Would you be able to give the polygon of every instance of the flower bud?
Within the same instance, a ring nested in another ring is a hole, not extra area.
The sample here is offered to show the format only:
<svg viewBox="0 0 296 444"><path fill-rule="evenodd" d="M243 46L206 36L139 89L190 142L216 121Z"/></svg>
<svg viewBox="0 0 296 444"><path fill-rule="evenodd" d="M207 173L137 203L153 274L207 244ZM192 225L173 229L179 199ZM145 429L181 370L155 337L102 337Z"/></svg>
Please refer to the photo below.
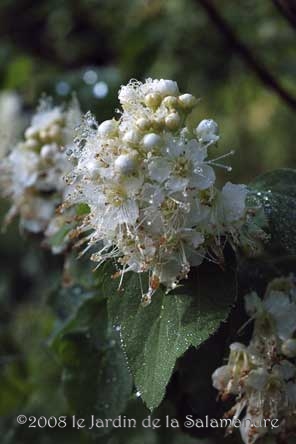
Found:
<svg viewBox="0 0 296 444"><path fill-rule="evenodd" d="M162 104L168 108L173 108L174 110L178 104L178 99L174 96L168 96L163 99Z"/></svg>
<svg viewBox="0 0 296 444"><path fill-rule="evenodd" d="M53 157L57 150L55 144L47 144L43 146L40 152L40 156L44 159L48 159Z"/></svg>
<svg viewBox="0 0 296 444"><path fill-rule="evenodd" d="M147 107L148 106L150 108L155 109L159 106L161 102L161 98L160 94L156 93L150 93L146 95L144 100Z"/></svg>
<svg viewBox="0 0 296 444"><path fill-rule="evenodd" d="M26 139L35 138L38 132L39 131L35 129L37 128L35 128L31 126L27 128L25 132L25 137Z"/></svg>
<svg viewBox="0 0 296 444"><path fill-rule="evenodd" d="M140 139L140 135L138 131L133 129L128 131L123 135L122 140L127 143L134 144L138 143Z"/></svg>
<svg viewBox="0 0 296 444"><path fill-rule="evenodd" d="M50 140L50 137L48 131L45 129L44 129L39 132L39 137L42 142L46 142Z"/></svg>
<svg viewBox="0 0 296 444"><path fill-rule="evenodd" d="M219 138L218 133L219 129L217 124L214 120L210 119L205 119L200 122L196 129L196 133L198 137L198 139L202 142L208 143L209 142L214 142L218 140Z"/></svg>
<svg viewBox="0 0 296 444"><path fill-rule="evenodd" d="M178 129L180 125L181 121L179 114L176 112L177 113L172 113L168 115L165 119L165 123L168 129L173 130L173 131Z"/></svg>
<svg viewBox="0 0 296 444"><path fill-rule="evenodd" d="M186 93L184 94L179 96L178 100L182 108L187 110L192 108L196 105L197 101L197 100L192 94Z"/></svg>
<svg viewBox="0 0 296 444"><path fill-rule="evenodd" d="M145 135L143 139L143 143L144 147L148 150L152 149L160 144L162 139L161 138L160 136L154 133L149 133Z"/></svg>
<svg viewBox="0 0 296 444"><path fill-rule="evenodd" d="M38 141L36 139L32 138L28 138L24 143L26 148L30 150L33 150L38 147Z"/></svg>
<svg viewBox="0 0 296 444"><path fill-rule="evenodd" d="M118 129L118 125L116 121L113 119L111 120L107 120L101 123L98 128L99 135L103 137L111 137L116 135Z"/></svg>
<svg viewBox="0 0 296 444"><path fill-rule="evenodd" d="M157 131L162 130L165 124L165 122L164 118L160 117L155 117L157 118L153 119L152 126L155 131Z"/></svg>
<svg viewBox="0 0 296 444"><path fill-rule="evenodd" d="M48 129L48 134L52 139L56 139L60 136L61 132L61 127L59 125L55 124Z"/></svg>
<svg viewBox="0 0 296 444"><path fill-rule="evenodd" d="M177 83L175 81L163 79L161 79L157 82L156 89L162 97L169 96L174 96L178 95L179 91Z"/></svg>
<svg viewBox="0 0 296 444"><path fill-rule="evenodd" d="M290 338L292 339L286 339L288 340L284 341L281 347L281 350L284 355L289 358L295 358L296 356L296 339Z"/></svg>
<svg viewBox="0 0 296 444"><path fill-rule="evenodd" d="M135 160L135 156L134 156L130 154L122 154L115 160L114 164L115 170L121 174L126 175L130 174L135 171L136 164Z"/></svg>
<svg viewBox="0 0 296 444"><path fill-rule="evenodd" d="M139 129L144 131L149 129L151 125L151 121L149 119L143 118L139 118L136 122L136 124Z"/></svg>

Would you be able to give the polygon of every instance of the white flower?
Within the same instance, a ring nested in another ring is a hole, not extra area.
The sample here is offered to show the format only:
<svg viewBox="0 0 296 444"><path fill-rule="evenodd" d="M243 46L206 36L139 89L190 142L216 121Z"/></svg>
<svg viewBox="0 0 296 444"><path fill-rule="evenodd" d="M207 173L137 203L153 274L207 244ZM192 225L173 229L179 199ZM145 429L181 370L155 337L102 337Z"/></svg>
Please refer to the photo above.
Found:
<svg viewBox="0 0 296 444"><path fill-rule="evenodd" d="M57 204L57 200L45 200L40 197L29 194L23 195L23 199L18 210L21 216L20 223L21 228L30 232L37 233L45 230L49 221L51 220L54 215Z"/></svg>
<svg viewBox="0 0 296 444"><path fill-rule="evenodd" d="M199 140L204 143L215 142L219 140L219 136L218 134L219 130L218 126L216 122L210 119L205 119L200 122L196 129L196 133Z"/></svg>
<svg viewBox="0 0 296 444"><path fill-rule="evenodd" d="M230 183L232 182L228 182L222 187L221 198L221 207L223 211L223 218L226 224L231 223L237 221L243 217L245 213L246 208L245 204L247 193L248 193L246 185L239 185Z"/></svg>
<svg viewBox="0 0 296 444"><path fill-rule="evenodd" d="M220 391L225 391L232 377L232 368L228 365L224 365L215 370L215 371L212 375L213 387Z"/></svg>
<svg viewBox="0 0 296 444"><path fill-rule="evenodd" d="M30 126L26 129L24 140L18 143L2 161L0 167L2 174L1 180L3 191L12 201L12 206L8 216L8 220L18 214L20 218L20 226L28 231L37 232L45 231L54 215L56 209L62 202L66 187L63 176L69 172L72 166L64 150L67 144L70 149L74 134L74 129L80 121L80 109L75 99L68 108L57 106L52 106L50 100L42 100L36 113L32 118Z"/></svg>
<svg viewBox="0 0 296 444"><path fill-rule="evenodd" d="M213 136L197 138L196 131L186 126L186 117L197 102L191 94L180 94L176 82L162 79L158 80L147 79L144 83L133 80L119 90L119 100L123 109L119 120L108 120L98 125L90 113L86 115L78 137L77 148L73 150L76 165L68 177L73 187L66 200L71 204L79 202L87 203L91 210L82 227L82 231L92 230L87 248L98 246L98 251L91 256L99 265L109 258L115 258L120 268L121 279L126 271L148 272L150 276L150 286L144 298L145 303L149 302L153 293L162 282L168 289L174 288L180 280L186 278L191 266L197 266L202 262L211 246L216 251L224 244L225 238L234 240L243 222L245 190L242 186L228 185L222 193L214 187L216 177L214 172L215 160L208 160L208 153L212 145L218 140L217 127L212 123L206 132Z"/></svg>
<svg viewBox="0 0 296 444"><path fill-rule="evenodd" d="M118 126L116 121L112 119L113 120L107 120L103 122L102 123L98 128L98 131L101 136L106 137L104 136L109 136L111 137L115 135L116 134L118 130Z"/></svg>
<svg viewBox="0 0 296 444"><path fill-rule="evenodd" d="M206 148L200 146L196 140L190 140L185 142L181 139L175 139L169 136L163 143L163 148L159 153L160 155L156 157L151 157L148 166L150 177L154 180L161 183L165 182L165 188L173 193L180 191L184 191L188 188L197 188L201 190L211 187L215 181L215 174L213 169L206 160L207 153Z"/></svg>
<svg viewBox="0 0 296 444"><path fill-rule="evenodd" d="M153 84L153 88L155 92L159 92L163 97L168 96L174 96L178 95L179 91L177 83L175 81L169 80L160 79L158 82L158 80L154 80Z"/></svg>
<svg viewBox="0 0 296 444"><path fill-rule="evenodd" d="M296 330L296 305L294 301L290 299L289 295L288 295L281 291L272 290L267 297L264 302L264 306L267 311L274 320L276 324L277 333L281 340L286 340L290 338Z"/></svg>
<svg viewBox="0 0 296 444"><path fill-rule="evenodd" d="M12 167L12 175L13 184L15 188L15 192L17 195L22 193L24 188L28 188L32 186L36 183L38 176L38 169L39 157L34 151L22 150L19 145L15 150L12 151L8 158L10 163Z"/></svg>
<svg viewBox="0 0 296 444"><path fill-rule="evenodd" d="M292 430L295 435L294 425L296 418L296 350L294 338L285 339L296 330L295 313L296 304L295 293L295 282L293 276L287 278L275 279L269 285L262 301L254 292L247 299L246 308L255 320L253 335L249 345L244 347L236 343L231 345L231 350L227 365L218 368L213 375L213 386L220 392L222 399L226 399L229 394L236 395L235 405L229 413L237 417L245 410L240 429L242 439L245 444L253 444L263 436L267 438L273 434L286 437ZM281 426L275 429L270 425L273 419ZM284 321L287 317L288 328L284 329ZM293 330L291 319L294 315L294 328ZM266 424L262 420L267 420Z"/></svg>

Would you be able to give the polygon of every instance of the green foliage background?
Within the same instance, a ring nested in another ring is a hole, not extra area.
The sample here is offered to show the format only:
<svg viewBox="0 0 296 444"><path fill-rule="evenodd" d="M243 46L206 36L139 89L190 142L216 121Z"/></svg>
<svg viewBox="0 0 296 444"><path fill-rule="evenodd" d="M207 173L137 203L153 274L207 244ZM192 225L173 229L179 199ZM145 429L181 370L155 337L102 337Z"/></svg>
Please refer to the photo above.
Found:
<svg viewBox="0 0 296 444"><path fill-rule="evenodd" d="M253 70L233 49L213 24L198 1L191 0L63 0L44 0L39 2L26 0L3 0L0 4L0 90L15 90L21 95L25 114L33 110L42 91L53 96L59 103L70 97L75 90L84 110L92 110L100 121L112 116L117 106L117 89L132 77L142 79L149 77L176 79L181 91L191 92L201 99L195 115L196 120L211 117L219 123L222 138L217 154L235 149L236 155L231 160L233 171L228 180L248 183L256 176L271 169L283 167L294 168L296 163L295 141L296 137L295 111L261 81ZM104 359L113 353L119 339L104 326L105 319L89 319L89 304L102 304L102 300L91 300L94 284L89 276L90 265L85 264L86 274L81 277L84 281L67 292L57 294L58 282L61 277L63 258L53 256L39 248L39 240L20 236L16 222L0 240L0 412L1 442L8 444L22 444L37 442L41 444L62 443L152 444L171 442L175 444L221 442L222 438L195 438L169 430L163 431L144 430L118 431L107 437L70 430L29 429L17 426L15 419L18 414L54 416L78 413L78 405L88 404L88 411L100 416L105 406L96 405L96 390L102 391L108 374L122 380L122 398L117 401L129 416L145 417L150 413L135 395L126 393L131 384L129 373L117 375L117 366L124 361L124 356L114 358L112 368L104 367ZM271 0L219 0L216 4L219 11L260 62L292 95L296 96L296 31L278 11ZM79 370L78 359L83 359L92 370L88 396L82 391L83 377ZM202 393L202 387L191 386L182 369L177 377L188 385L187 393ZM85 72L96 71L97 81L90 85L85 82ZM97 82L108 93L102 98L95 97L94 87ZM64 387L71 392L70 408L65 398ZM58 330L60 342L51 343L53 335ZM169 409L162 406L155 416L160 417ZM94 324L94 330L86 332L85 315L89 326ZM1 202L1 215L5 214L8 204ZM229 175L221 170L220 177L224 182ZM139 381L146 377L139 369ZM96 373L95 368L103 368L103 374ZM86 279L89 293L84 291ZM92 342L87 341L87 334L91 335ZM181 405L187 405L182 396Z"/></svg>

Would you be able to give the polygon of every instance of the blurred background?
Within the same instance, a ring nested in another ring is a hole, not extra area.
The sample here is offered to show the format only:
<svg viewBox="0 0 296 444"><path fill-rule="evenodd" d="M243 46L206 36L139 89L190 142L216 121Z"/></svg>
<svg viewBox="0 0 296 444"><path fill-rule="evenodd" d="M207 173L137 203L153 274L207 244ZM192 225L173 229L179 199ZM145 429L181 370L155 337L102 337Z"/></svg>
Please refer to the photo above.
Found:
<svg viewBox="0 0 296 444"><path fill-rule="evenodd" d="M201 99L194 116L197 122L204 118L213 118L220 126L221 139L218 150L222 153L235 149L235 156L230 159L233 170L230 174L221 170L220 177L236 182L247 183L257 175L268 170L283 167L296 167L296 8L293 0L84 0L0 0L0 156L18 139L42 93L50 94L59 103L68 100L75 91L83 111L92 110L99 121L112 117L118 105L117 89L131 78L144 79L148 77L175 79L181 91L192 93ZM62 259L40 250L38 240L22 238L16 223L0 239L1 276L0 281L0 410L3 442L11 444L28 442L12 425L11 419L25 404L30 411L46 412L51 402L63 411L60 393L52 389L59 380L59 367L46 360L43 344L55 321L54 315L44 304L61 274ZM44 444L54 442L52 437L36 435L36 442ZM8 207L7 202L1 201L1 220ZM76 442L72 436L57 442Z"/></svg>

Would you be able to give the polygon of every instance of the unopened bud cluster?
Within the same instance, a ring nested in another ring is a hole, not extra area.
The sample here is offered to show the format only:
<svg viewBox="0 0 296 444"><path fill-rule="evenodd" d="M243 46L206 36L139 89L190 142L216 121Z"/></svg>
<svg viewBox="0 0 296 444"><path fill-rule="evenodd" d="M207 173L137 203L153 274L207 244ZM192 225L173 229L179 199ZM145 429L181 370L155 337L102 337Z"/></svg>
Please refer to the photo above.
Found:
<svg viewBox="0 0 296 444"><path fill-rule="evenodd" d="M245 444L254 444L260 437L264 443L266 439L275 438L274 442L287 442L290 435L295 437L296 431L296 282L294 276L272 280L262 301L255 292L246 297L246 310L255 321L252 339L248 346L236 342L230 346L230 356L227 364L217 369L212 376L214 386L220 393L223 400L228 399L232 394L237 398L234 406L228 413L229 417L249 419L246 421L242 421L241 430L242 439ZM272 420L277 421L277 426L273 428L270 425Z"/></svg>

